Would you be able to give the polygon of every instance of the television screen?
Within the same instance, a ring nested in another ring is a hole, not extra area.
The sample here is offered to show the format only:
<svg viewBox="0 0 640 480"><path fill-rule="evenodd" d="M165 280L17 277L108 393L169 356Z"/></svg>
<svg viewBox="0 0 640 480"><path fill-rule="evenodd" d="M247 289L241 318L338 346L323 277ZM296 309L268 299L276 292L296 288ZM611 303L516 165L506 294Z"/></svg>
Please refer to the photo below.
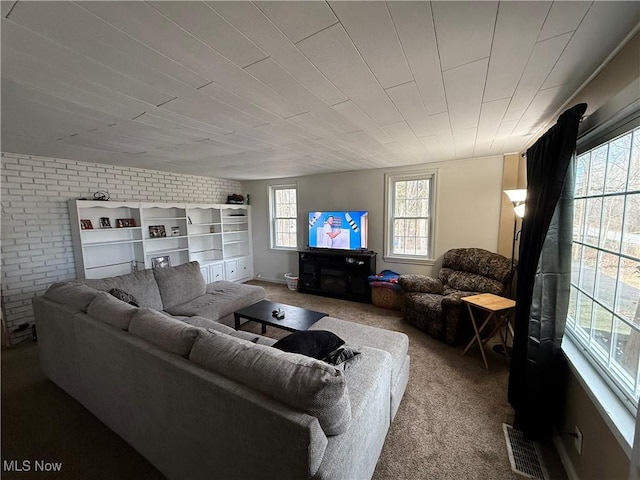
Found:
<svg viewBox="0 0 640 480"><path fill-rule="evenodd" d="M309 248L321 248L350 250L367 249L368 222L368 211L326 211L324 212L309 212Z"/></svg>

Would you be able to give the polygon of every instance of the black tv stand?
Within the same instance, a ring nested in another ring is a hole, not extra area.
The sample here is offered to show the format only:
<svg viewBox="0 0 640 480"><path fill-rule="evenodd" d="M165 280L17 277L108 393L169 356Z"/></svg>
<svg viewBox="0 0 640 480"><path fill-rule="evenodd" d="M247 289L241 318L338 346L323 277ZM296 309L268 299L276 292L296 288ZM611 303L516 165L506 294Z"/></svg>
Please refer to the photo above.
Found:
<svg viewBox="0 0 640 480"><path fill-rule="evenodd" d="M298 291L307 293L351 300L367 303L371 303L371 291L367 276L375 274L376 264L376 253L371 251L354 251L322 249L310 249L299 251L299 272Z"/></svg>

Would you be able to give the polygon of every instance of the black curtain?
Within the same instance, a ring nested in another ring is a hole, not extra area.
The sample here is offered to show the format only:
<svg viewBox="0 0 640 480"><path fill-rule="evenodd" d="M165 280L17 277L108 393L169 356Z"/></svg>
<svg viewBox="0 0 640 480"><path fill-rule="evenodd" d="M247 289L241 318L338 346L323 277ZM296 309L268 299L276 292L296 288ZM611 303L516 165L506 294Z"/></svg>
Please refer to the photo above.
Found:
<svg viewBox="0 0 640 480"><path fill-rule="evenodd" d="M553 126L526 152L527 168L527 199L520 240L513 348L510 370L508 398L515 411L514 428L522 431L528 441L551 435L556 414L561 409L564 365L560 347L568 305L571 261L571 244L573 175L567 176L575 149L579 123L588 105L579 104L564 112Z"/></svg>

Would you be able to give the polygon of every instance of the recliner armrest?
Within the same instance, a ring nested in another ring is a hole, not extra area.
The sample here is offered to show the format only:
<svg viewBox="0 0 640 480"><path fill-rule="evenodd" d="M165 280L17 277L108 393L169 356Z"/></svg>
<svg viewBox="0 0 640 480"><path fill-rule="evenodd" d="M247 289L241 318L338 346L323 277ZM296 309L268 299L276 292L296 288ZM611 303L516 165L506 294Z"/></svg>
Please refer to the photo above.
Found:
<svg viewBox="0 0 640 480"><path fill-rule="evenodd" d="M441 281L435 278L424 275L408 274L403 274L398 279L398 284L400 285L404 292L415 292L424 293L443 294L444 286Z"/></svg>

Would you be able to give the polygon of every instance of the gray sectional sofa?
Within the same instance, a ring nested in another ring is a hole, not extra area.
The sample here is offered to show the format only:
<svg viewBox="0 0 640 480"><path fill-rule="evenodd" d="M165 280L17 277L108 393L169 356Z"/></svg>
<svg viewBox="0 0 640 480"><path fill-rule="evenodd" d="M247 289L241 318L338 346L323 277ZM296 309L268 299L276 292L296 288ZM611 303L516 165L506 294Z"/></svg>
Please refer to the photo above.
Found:
<svg viewBox="0 0 640 480"><path fill-rule="evenodd" d="M99 280L80 280L52 285L43 296L34 299L41 366L45 374L141 453L169 479L242 478L251 479L366 479L372 476L388 430L406 388L409 372L408 339L405 335L325 316L311 330L330 330L362 353L345 369L300 354L284 352L272 346L274 339L231 328L218 320L228 321L232 311L265 297L263 288L222 282L205 285L196 263ZM135 297L139 308L106 293L115 287Z"/></svg>

